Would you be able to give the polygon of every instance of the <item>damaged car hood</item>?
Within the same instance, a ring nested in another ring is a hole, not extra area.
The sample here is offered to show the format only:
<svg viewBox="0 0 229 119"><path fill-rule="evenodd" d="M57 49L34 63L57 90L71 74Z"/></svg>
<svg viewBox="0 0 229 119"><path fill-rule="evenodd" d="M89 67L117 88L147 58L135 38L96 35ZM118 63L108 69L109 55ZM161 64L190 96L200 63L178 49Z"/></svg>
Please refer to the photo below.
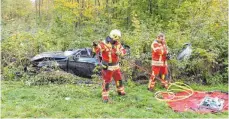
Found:
<svg viewBox="0 0 229 119"><path fill-rule="evenodd" d="M59 58L59 60L67 58L68 57L64 56L64 52L60 51L56 52L45 52L37 55L32 58L31 61L35 61L44 60L45 58L50 59L50 58L56 60L58 60Z"/></svg>

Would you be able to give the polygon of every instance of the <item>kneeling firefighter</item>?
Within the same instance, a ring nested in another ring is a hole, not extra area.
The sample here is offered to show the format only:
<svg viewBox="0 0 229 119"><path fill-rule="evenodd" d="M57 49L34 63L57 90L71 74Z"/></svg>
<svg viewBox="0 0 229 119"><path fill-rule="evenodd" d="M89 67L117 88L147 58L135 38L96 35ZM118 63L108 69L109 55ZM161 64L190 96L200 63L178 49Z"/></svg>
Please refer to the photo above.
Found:
<svg viewBox="0 0 229 119"><path fill-rule="evenodd" d="M103 81L102 90L102 99L104 102L108 102L109 98L109 85L111 81L112 78L114 78L117 90L117 92L119 95L123 95L127 94L125 93L123 84L122 79L119 63L120 57L125 55L126 53L125 49L122 46L120 42L121 37L121 33L119 30L115 29L111 31L109 36L107 36L105 40L96 44L97 43L93 42L93 52L95 52L97 54L101 53L100 54L102 58L102 60L101 62L103 67L102 74Z"/></svg>

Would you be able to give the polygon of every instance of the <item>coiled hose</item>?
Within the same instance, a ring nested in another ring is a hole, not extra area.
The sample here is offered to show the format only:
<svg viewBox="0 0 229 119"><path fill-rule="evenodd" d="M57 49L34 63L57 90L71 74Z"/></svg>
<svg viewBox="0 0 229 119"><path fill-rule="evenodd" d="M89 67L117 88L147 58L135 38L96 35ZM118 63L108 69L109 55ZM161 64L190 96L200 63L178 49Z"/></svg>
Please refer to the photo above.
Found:
<svg viewBox="0 0 229 119"><path fill-rule="evenodd" d="M188 98L194 94L194 90L189 86L188 85L181 82L177 82L173 83L170 83L170 84L167 90L165 91L157 91L155 94L155 98L160 101L164 101L169 102L183 100ZM176 96L174 91L176 91L185 92L186 94L182 96ZM166 94L171 98L167 99L163 98L163 93L164 94ZM161 96L162 98L160 98Z"/></svg>

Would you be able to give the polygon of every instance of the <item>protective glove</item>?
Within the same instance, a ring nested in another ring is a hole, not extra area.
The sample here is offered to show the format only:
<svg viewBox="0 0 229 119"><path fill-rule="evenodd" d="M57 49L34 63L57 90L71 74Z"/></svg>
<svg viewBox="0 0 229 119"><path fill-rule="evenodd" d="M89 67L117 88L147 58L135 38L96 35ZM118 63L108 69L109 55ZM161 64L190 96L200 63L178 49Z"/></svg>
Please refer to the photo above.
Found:
<svg viewBox="0 0 229 119"><path fill-rule="evenodd" d="M122 54L120 51L116 51L116 55L119 56Z"/></svg>
<svg viewBox="0 0 229 119"><path fill-rule="evenodd" d="M97 55L96 54L95 52L92 52L92 56L93 58Z"/></svg>
<svg viewBox="0 0 229 119"><path fill-rule="evenodd" d="M166 57L167 60L170 60L171 58L170 54L167 54Z"/></svg>
<svg viewBox="0 0 229 119"><path fill-rule="evenodd" d="M108 64L107 63L103 63L103 61L100 65L103 70L107 70L108 68Z"/></svg>
<svg viewBox="0 0 229 119"><path fill-rule="evenodd" d="M108 69L108 65L106 65L102 64L102 68L103 70L107 70Z"/></svg>

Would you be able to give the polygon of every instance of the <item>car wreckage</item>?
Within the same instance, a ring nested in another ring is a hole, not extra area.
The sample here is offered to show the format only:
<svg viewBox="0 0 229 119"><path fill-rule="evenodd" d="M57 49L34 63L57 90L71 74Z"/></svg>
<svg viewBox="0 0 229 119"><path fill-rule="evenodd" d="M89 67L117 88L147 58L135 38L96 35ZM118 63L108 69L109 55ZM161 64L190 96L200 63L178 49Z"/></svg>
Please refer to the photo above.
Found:
<svg viewBox="0 0 229 119"><path fill-rule="evenodd" d="M71 49L66 51L44 52L35 56L32 58L30 60L34 67L38 68L38 69L46 67L46 68L50 68L57 67L67 72L81 77L85 77L90 78L94 74L99 72L94 72L95 67L99 65L101 59L93 53L91 48L82 48L80 49ZM137 67L133 67L132 77L134 81L138 81L143 80L147 81L149 77L144 71L140 71ZM191 44L184 44L184 46L180 53L178 55L177 59L180 60L184 59L190 56L192 51L191 48ZM149 65L144 63L140 60L136 60L133 62L137 65L144 66L151 66ZM130 55L130 47L127 45L123 45L127 52L127 55Z"/></svg>
<svg viewBox="0 0 229 119"><path fill-rule="evenodd" d="M57 67L69 73L75 74L75 75L83 77L90 77L95 73L94 70L96 66L100 64L100 61L99 56L94 55L91 48L82 48L80 49L72 49L62 52L63 51L48 52L44 52L35 56L30 60L33 65L33 67L37 67L38 69L46 67L46 68L50 68ZM127 50L127 54L131 53L130 52L130 47L126 45L123 45L123 47Z"/></svg>

